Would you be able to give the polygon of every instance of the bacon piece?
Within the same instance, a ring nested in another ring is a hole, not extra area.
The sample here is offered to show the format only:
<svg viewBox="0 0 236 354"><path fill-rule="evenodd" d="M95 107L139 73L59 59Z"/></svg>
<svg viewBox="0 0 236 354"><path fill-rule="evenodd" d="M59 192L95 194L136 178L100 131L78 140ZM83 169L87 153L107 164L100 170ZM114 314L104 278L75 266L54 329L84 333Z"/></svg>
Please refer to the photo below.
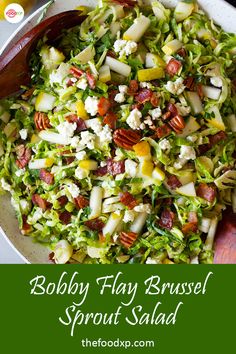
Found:
<svg viewBox="0 0 236 354"><path fill-rule="evenodd" d="M72 74L75 78L79 78L83 75L84 71L80 69L73 66L70 68L70 74Z"/></svg>
<svg viewBox="0 0 236 354"><path fill-rule="evenodd" d="M136 80L131 80L129 84L129 87L127 93L130 95L132 95L136 94L137 90L138 92L139 86L138 81Z"/></svg>
<svg viewBox="0 0 236 354"><path fill-rule="evenodd" d="M47 184L52 185L54 182L54 175L46 170L45 169L41 169L40 171L39 178Z"/></svg>
<svg viewBox="0 0 236 354"><path fill-rule="evenodd" d="M120 242L124 247L129 248L133 245L136 240L138 236L138 234L133 232L121 232L119 236L119 240Z"/></svg>
<svg viewBox="0 0 236 354"><path fill-rule="evenodd" d="M159 105L160 100L159 96L157 92L153 92L151 98L151 100L150 101L153 107L158 107Z"/></svg>
<svg viewBox="0 0 236 354"><path fill-rule="evenodd" d="M223 140L225 140L227 137L226 133L223 131L221 131L213 135L209 136L209 142L211 146L212 146Z"/></svg>
<svg viewBox="0 0 236 354"><path fill-rule="evenodd" d="M136 206L138 205L138 204L135 198L128 192L125 192L120 194L120 202L126 206L129 208L127 209L132 209Z"/></svg>
<svg viewBox="0 0 236 354"><path fill-rule="evenodd" d="M16 164L18 167L18 168L22 169L27 166L31 158L31 149L27 147L24 146L26 145L21 144L16 147L16 153L17 157Z"/></svg>
<svg viewBox="0 0 236 354"><path fill-rule="evenodd" d="M74 198L74 201L76 205L77 209L82 209L88 206L89 204L89 203L88 199L81 195L77 196L79 197Z"/></svg>
<svg viewBox="0 0 236 354"><path fill-rule="evenodd" d="M105 225L103 221L98 218L96 218L91 220L85 221L85 223L84 224L90 229L94 231L102 231L102 230Z"/></svg>
<svg viewBox="0 0 236 354"><path fill-rule="evenodd" d="M94 172L95 175L99 176L103 176L107 174L108 172L108 170L107 165L102 167L97 167L99 168L95 171Z"/></svg>
<svg viewBox="0 0 236 354"><path fill-rule="evenodd" d="M116 114L112 112L108 112L103 119L103 123L109 125L107 126L111 127L109 128L114 130L116 127L117 116Z"/></svg>
<svg viewBox="0 0 236 354"><path fill-rule="evenodd" d="M88 70L86 71L86 75L88 82L89 86L91 89L95 89L96 85L96 80L94 76L95 75L92 75Z"/></svg>
<svg viewBox="0 0 236 354"><path fill-rule="evenodd" d="M173 212L167 209L166 209L162 211L160 219L159 224L162 228L167 228L165 229L171 230L173 226L173 223L175 215Z"/></svg>
<svg viewBox="0 0 236 354"><path fill-rule="evenodd" d="M185 49L186 48L181 47L183 48L180 48L177 52L178 55L184 58L185 56L186 58L187 53Z"/></svg>
<svg viewBox="0 0 236 354"><path fill-rule="evenodd" d="M63 158L66 164L66 165L70 165L73 161L74 163L75 157L73 156L67 156L69 157L65 157Z"/></svg>
<svg viewBox="0 0 236 354"><path fill-rule="evenodd" d="M167 125L169 124L165 124L161 126L156 129L156 134L158 138L161 138L166 136L170 134L171 132L171 130L169 126Z"/></svg>
<svg viewBox="0 0 236 354"><path fill-rule="evenodd" d="M110 109L111 105L109 99L105 98L106 97L102 97L99 99L98 106L98 111L99 115L104 116L105 116L109 109Z"/></svg>
<svg viewBox="0 0 236 354"><path fill-rule="evenodd" d="M206 183L200 183L198 187L197 188L196 192L197 196L202 198L206 200L211 203L213 202L216 196L216 192L215 187L207 185Z"/></svg>
<svg viewBox="0 0 236 354"><path fill-rule="evenodd" d="M66 116L66 120L71 123L76 123L77 127L75 131L77 133L81 132L82 131L87 130L87 127L84 120L81 118L80 118L75 114L71 114Z"/></svg>
<svg viewBox="0 0 236 354"><path fill-rule="evenodd" d="M125 164L124 160L120 161L115 161L110 158L107 161L107 172L113 176L117 176L115 175L123 173L125 172Z"/></svg>
<svg viewBox="0 0 236 354"><path fill-rule="evenodd" d="M33 204L38 206L42 209L45 210L52 204L48 202L37 194L33 194L32 196L32 200Z"/></svg>
<svg viewBox="0 0 236 354"><path fill-rule="evenodd" d="M166 67L166 72L171 76L175 76L173 75L177 74L180 69L182 65L183 64L179 61L173 58L171 58Z"/></svg>
<svg viewBox="0 0 236 354"><path fill-rule="evenodd" d="M65 225L69 224L71 220L71 215L72 217L71 213L66 210L64 211L63 212L59 214L59 218L61 222Z"/></svg>
<svg viewBox="0 0 236 354"><path fill-rule="evenodd" d="M186 223L182 228L182 231L184 235L186 235L190 233L194 233L198 231L198 226L197 224L192 222L190 222Z"/></svg>
<svg viewBox="0 0 236 354"><path fill-rule="evenodd" d="M185 78L183 82L183 83L186 87L187 88L191 91L193 91L195 87L195 80L194 78L189 76L190 77Z"/></svg>
<svg viewBox="0 0 236 354"><path fill-rule="evenodd" d="M47 129L51 127L50 121L48 117L45 113L39 112L35 112L34 117L34 121L36 129L40 131L43 130Z"/></svg>
<svg viewBox="0 0 236 354"><path fill-rule="evenodd" d="M57 199L61 207L65 206L67 204L68 200L69 199L65 196L62 196Z"/></svg>
<svg viewBox="0 0 236 354"><path fill-rule="evenodd" d="M170 206L174 203L173 202L172 198L168 197L169 198L165 198L162 200L162 204L167 205L165 206Z"/></svg>
<svg viewBox="0 0 236 354"><path fill-rule="evenodd" d="M167 182L168 186L172 189L173 189L173 190L182 186L182 184L179 180L175 175L171 175L168 179Z"/></svg>
<svg viewBox="0 0 236 354"><path fill-rule="evenodd" d="M196 86L197 92L200 98L203 99L204 97L202 86L202 84L197 84Z"/></svg>
<svg viewBox="0 0 236 354"><path fill-rule="evenodd" d="M138 92L135 98L135 99L137 102L142 104L146 102L150 101L153 94L153 92L149 89L142 89L142 90Z"/></svg>
<svg viewBox="0 0 236 354"><path fill-rule="evenodd" d="M75 83L70 79L69 78L66 84L67 88L68 87L75 85Z"/></svg>
<svg viewBox="0 0 236 354"><path fill-rule="evenodd" d="M170 112L172 117L176 117L174 116L178 115L178 111L175 105L171 103L168 103L167 107L167 111Z"/></svg>
<svg viewBox="0 0 236 354"><path fill-rule="evenodd" d="M198 147L200 154L203 154L209 150L216 144L221 141L225 140L227 137L226 133L223 131L221 131L217 133L208 137L209 138L209 142L210 143L201 145Z"/></svg>
<svg viewBox="0 0 236 354"><path fill-rule="evenodd" d="M25 235L29 234L32 229L32 226L27 223L27 215L22 215L22 222L23 220L22 225L21 232L24 236Z"/></svg>
<svg viewBox="0 0 236 354"><path fill-rule="evenodd" d="M137 3L136 0L111 0L114 2L119 4L123 6L123 7L130 8L134 7Z"/></svg>
<svg viewBox="0 0 236 354"><path fill-rule="evenodd" d="M168 123L177 134L180 133L181 133L185 126L185 123L183 117L181 115L177 114L176 116L169 121L169 123Z"/></svg>

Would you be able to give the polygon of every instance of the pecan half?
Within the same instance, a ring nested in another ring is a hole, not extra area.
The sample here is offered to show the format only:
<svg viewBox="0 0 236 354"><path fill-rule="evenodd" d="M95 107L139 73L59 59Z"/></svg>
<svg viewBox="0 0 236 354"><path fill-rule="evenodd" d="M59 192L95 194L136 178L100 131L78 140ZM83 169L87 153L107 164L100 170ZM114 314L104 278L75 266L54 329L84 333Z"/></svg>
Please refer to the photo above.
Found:
<svg viewBox="0 0 236 354"><path fill-rule="evenodd" d="M136 234L138 233L130 232L121 232L119 236L119 240L123 246L127 247L125 248L130 248L136 240L138 235Z"/></svg>
<svg viewBox="0 0 236 354"><path fill-rule="evenodd" d="M22 169L27 166L31 158L31 149L22 144L16 147L16 153L17 157L16 164L18 167L18 168Z"/></svg>
<svg viewBox="0 0 236 354"><path fill-rule="evenodd" d="M169 124L173 130L177 133L181 133L185 126L185 123L183 117L181 115L177 115L169 121Z"/></svg>
<svg viewBox="0 0 236 354"><path fill-rule="evenodd" d="M141 138L141 134L138 132L128 129L121 128L116 130L115 131L113 135L113 139L116 145L123 148L128 150L132 150L133 145L137 144L140 140Z"/></svg>
<svg viewBox="0 0 236 354"><path fill-rule="evenodd" d="M48 117L45 113L39 112L35 112L34 116L34 120L35 124L37 130L41 131L51 127L50 122Z"/></svg>

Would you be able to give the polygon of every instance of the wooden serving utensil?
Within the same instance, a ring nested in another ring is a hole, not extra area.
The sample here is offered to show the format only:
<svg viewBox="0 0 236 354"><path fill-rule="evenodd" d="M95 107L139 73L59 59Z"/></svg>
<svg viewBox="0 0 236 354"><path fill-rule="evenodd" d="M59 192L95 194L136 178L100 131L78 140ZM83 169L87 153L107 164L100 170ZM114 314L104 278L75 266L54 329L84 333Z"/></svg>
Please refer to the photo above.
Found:
<svg viewBox="0 0 236 354"><path fill-rule="evenodd" d="M81 23L87 16L81 15L81 11L75 10L60 13L49 18L41 22L28 32L5 54L1 55L0 62L0 99L5 98L20 91L21 89L21 85L28 85L30 82L30 78L29 59L38 42L39 39L46 35L49 42L55 40L60 35L62 30L73 27Z"/></svg>
<svg viewBox="0 0 236 354"><path fill-rule="evenodd" d="M231 209L227 208L227 210L223 213L223 217L218 226L217 233L215 238L215 242L214 249L215 249L214 262L216 264L236 264L236 215Z"/></svg>

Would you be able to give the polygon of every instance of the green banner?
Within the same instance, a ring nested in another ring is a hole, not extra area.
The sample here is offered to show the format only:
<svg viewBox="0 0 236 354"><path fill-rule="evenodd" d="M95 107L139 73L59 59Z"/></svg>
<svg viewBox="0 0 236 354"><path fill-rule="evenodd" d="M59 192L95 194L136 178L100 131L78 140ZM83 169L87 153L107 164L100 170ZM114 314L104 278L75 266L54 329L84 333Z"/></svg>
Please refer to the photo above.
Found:
<svg viewBox="0 0 236 354"><path fill-rule="evenodd" d="M234 351L235 342L233 321L236 315L235 296L235 266L228 265L212 266L142 266L138 265L128 266L84 266L68 265L64 266L14 265L0 265L1 281L1 347L6 348L5 353L64 353L68 352L85 353L127 353L211 353L225 353Z"/></svg>

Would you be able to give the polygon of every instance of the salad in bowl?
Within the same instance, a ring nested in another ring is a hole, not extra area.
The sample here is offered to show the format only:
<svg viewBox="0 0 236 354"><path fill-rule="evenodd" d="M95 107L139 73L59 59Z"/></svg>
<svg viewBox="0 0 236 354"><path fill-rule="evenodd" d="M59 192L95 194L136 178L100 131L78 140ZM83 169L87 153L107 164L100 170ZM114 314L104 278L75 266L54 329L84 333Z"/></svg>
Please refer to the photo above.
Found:
<svg viewBox="0 0 236 354"><path fill-rule="evenodd" d="M236 35L225 31L214 23L199 7L195 1L180 1L174 9L165 8L160 1L151 1L143 6L141 1L102 0L94 10L82 5L79 9L86 18L81 25L64 31L54 46L48 45L46 37L40 40L30 60L31 74L31 87L23 87L21 95L0 101L0 193L10 193L12 206L15 210L21 233L50 248L50 259L57 263L84 263L88 264L135 263L158 264L189 263L213 263L215 232L223 211L229 204L236 213L236 131L235 100L236 84L235 79Z"/></svg>

